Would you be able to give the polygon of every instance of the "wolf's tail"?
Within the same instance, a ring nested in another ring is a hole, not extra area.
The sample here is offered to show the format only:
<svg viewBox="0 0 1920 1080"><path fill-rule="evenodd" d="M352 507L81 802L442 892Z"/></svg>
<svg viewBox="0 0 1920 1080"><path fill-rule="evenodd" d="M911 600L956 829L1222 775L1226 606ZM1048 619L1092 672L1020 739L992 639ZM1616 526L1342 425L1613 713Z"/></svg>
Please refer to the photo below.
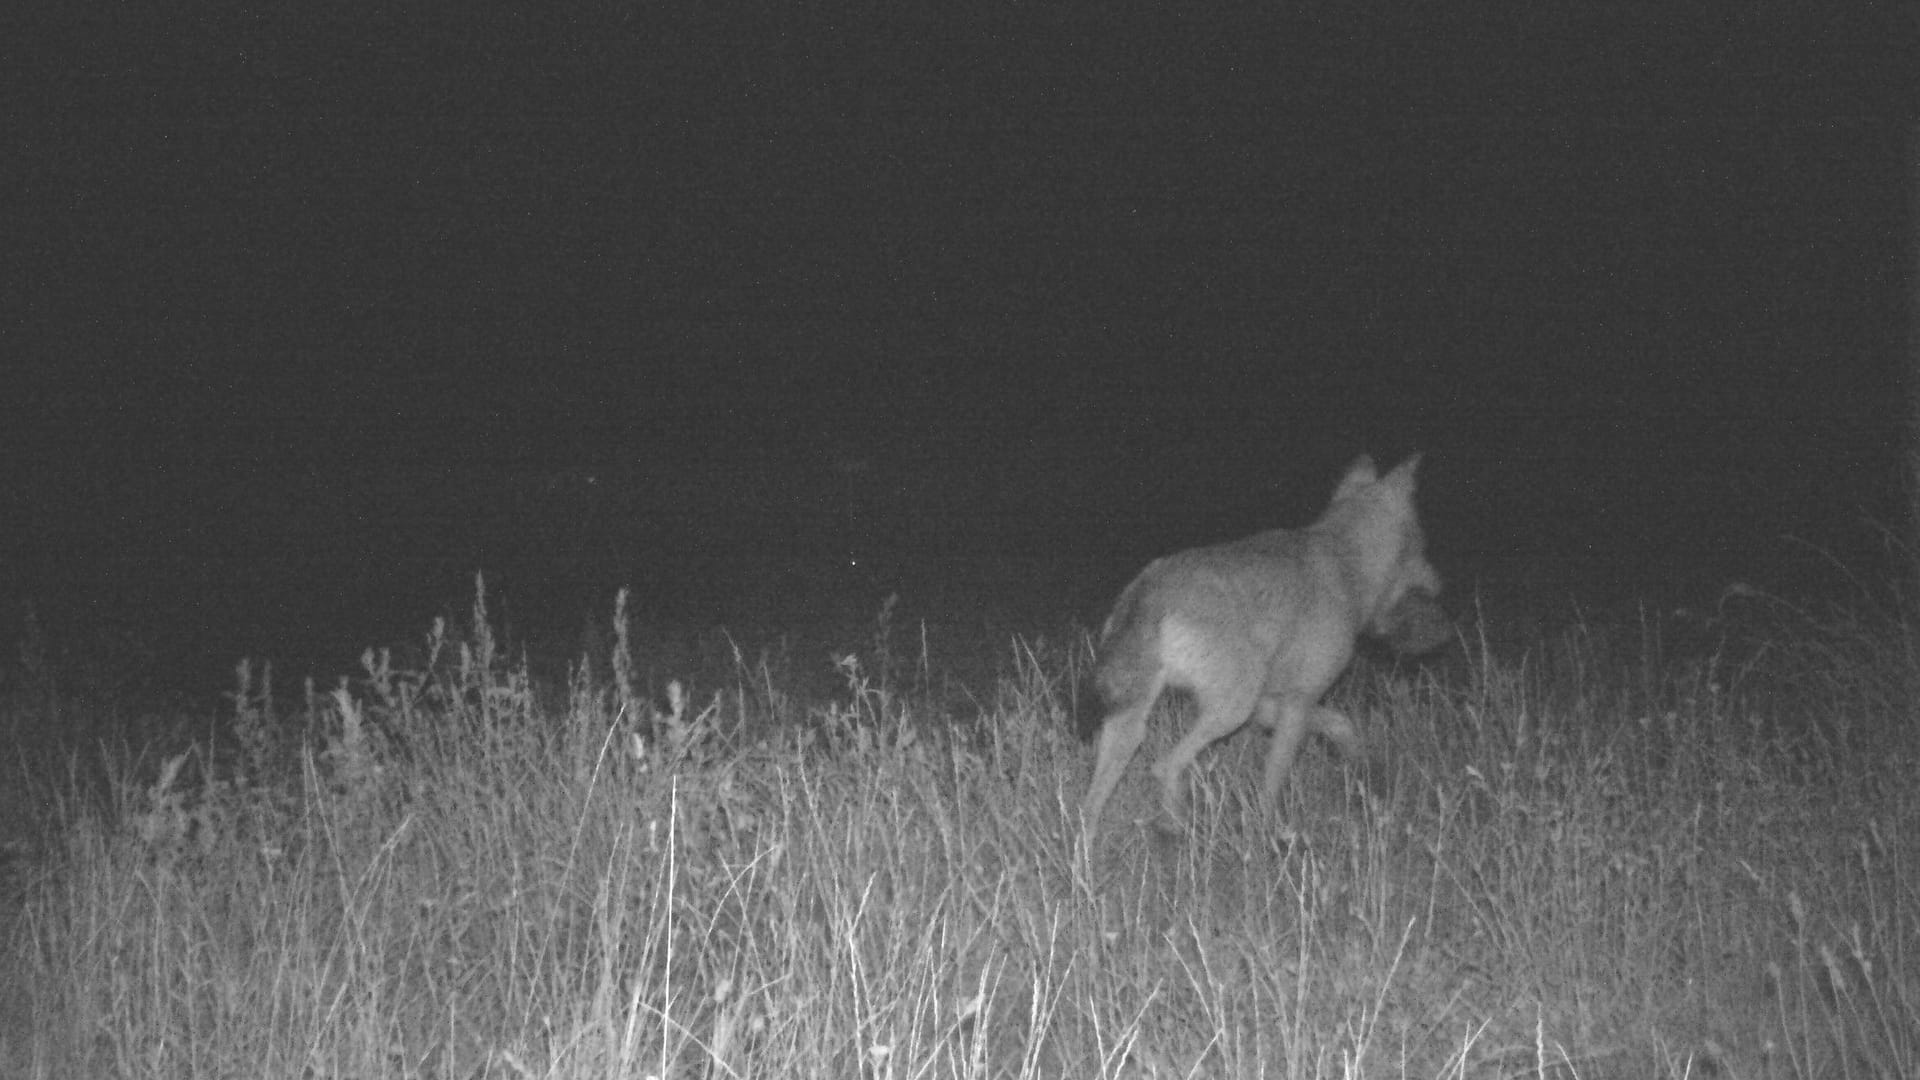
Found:
<svg viewBox="0 0 1920 1080"><path fill-rule="evenodd" d="M1104 627L1086 692L1077 696L1075 728L1083 740L1091 740L1099 731L1107 715L1115 709L1137 702L1142 695L1154 692L1159 671L1157 621L1144 619L1131 588L1116 604Z"/></svg>

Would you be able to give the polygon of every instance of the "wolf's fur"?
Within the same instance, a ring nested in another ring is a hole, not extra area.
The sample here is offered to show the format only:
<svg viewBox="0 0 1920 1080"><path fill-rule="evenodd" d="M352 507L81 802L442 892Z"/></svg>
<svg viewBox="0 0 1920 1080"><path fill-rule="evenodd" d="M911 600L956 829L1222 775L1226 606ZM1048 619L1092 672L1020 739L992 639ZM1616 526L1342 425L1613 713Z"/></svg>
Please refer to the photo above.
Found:
<svg viewBox="0 0 1920 1080"><path fill-rule="evenodd" d="M1358 757L1361 740L1348 718L1319 700L1350 662L1358 635L1368 633L1417 652L1436 647L1449 637L1436 601L1442 582L1425 557L1423 534L1414 505L1416 454L1382 478L1365 455L1350 465L1325 513L1307 528L1270 530L1235 542L1178 552L1149 564L1122 593L1104 625L1092 684L1104 704L1094 774L1082 808L1086 830L1093 832L1123 773L1144 740L1148 715L1165 688L1189 689L1198 701L1198 720L1187 734L1153 767L1171 823L1184 820L1185 774L1201 750L1255 718L1272 732L1262 789L1269 802L1276 801L1308 730L1326 735L1347 757Z"/></svg>

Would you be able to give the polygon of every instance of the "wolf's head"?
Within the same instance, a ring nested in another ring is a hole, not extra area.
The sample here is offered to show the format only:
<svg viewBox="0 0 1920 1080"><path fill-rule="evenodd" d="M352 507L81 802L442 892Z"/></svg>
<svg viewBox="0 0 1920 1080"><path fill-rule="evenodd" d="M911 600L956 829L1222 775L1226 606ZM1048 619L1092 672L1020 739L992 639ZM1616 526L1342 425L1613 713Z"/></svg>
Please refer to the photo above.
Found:
<svg viewBox="0 0 1920 1080"><path fill-rule="evenodd" d="M1421 455L1415 454L1381 477L1371 457L1363 455L1350 465L1336 492L1328 516L1339 515L1357 555L1372 600L1364 629L1398 650L1413 653L1429 651L1451 639L1451 631L1436 599L1442 588L1440 576L1426 559L1424 534L1414 502L1415 476Z"/></svg>

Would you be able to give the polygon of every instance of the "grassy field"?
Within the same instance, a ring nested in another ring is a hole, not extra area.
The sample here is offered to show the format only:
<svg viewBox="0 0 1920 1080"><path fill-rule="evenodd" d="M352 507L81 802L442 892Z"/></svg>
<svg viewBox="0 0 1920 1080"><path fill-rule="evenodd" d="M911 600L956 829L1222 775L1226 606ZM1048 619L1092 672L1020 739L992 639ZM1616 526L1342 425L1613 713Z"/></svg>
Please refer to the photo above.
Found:
<svg viewBox="0 0 1920 1080"><path fill-rule="evenodd" d="M0 1073L10 1077L486 1078L575 1077L1920 1077L1920 743L1915 642L1899 620L1821 617L1740 592L1710 615L1582 625L1501 643L1471 622L1453 655L1420 667L1365 662L1334 693L1365 729L1386 781L1369 795L1325 752L1309 751L1282 811L1255 805L1261 738L1246 734L1203 756L1184 843L1154 841L1143 754L1089 852L1074 817L1092 757L1070 723L1085 639L985 641L949 662L919 629L881 620L822 685L801 653L710 643L667 653L622 616L603 654L565 680L544 679L493 639L485 613L334 686L272 687L263 666L241 668L223 715L161 721L57 687L27 661L8 672L6 970L0 972ZM46 732L142 732L100 747Z"/></svg>

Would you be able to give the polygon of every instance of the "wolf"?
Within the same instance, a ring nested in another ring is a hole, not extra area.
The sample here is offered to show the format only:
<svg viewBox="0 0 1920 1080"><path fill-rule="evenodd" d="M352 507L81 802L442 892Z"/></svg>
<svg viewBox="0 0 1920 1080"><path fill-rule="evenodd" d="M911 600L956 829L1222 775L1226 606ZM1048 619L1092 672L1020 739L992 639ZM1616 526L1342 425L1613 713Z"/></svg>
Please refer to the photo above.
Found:
<svg viewBox="0 0 1920 1080"><path fill-rule="evenodd" d="M1151 768L1162 789L1163 830L1184 822L1185 774L1203 749L1254 719L1273 732L1264 767L1263 796L1276 804L1304 736L1311 730L1328 737L1347 759L1360 758L1361 741L1350 719L1319 701L1353 657L1358 636L1369 633L1408 653L1431 651L1452 638L1438 603L1442 580L1426 559L1424 534L1414 505L1417 453L1383 476L1365 454L1349 465L1324 514L1305 528L1269 530L1237 541L1179 552L1151 562L1122 592L1102 628L1092 684L1102 706L1093 776L1082 807L1084 830L1091 837L1125 769L1144 741L1149 713L1166 688L1186 689L1197 698L1198 718L1191 730Z"/></svg>

